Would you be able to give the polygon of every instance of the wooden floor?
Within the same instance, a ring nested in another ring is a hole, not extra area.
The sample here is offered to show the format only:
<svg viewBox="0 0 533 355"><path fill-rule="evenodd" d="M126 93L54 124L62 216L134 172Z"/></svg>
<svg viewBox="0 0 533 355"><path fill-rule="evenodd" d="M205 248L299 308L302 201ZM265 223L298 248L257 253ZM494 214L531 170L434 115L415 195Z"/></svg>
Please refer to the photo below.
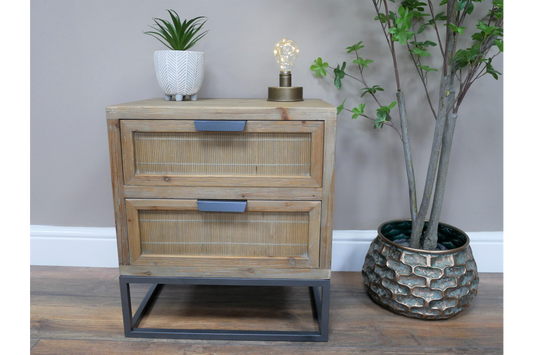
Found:
<svg viewBox="0 0 533 355"><path fill-rule="evenodd" d="M122 354L273 354L277 355L348 354L503 354L503 274L481 274L478 296L469 308L452 319L441 321L423 321L394 314L373 303L365 292L361 272L336 272L332 273L329 342L323 343L176 340L124 338L118 278L118 269L32 266L31 271L31 354L103 354L107 355ZM313 330L318 326L312 315L308 289L295 287L169 286L165 286L155 305L141 325L147 327L269 330ZM132 284L132 301L135 307L140 303L148 286Z"/></svg>

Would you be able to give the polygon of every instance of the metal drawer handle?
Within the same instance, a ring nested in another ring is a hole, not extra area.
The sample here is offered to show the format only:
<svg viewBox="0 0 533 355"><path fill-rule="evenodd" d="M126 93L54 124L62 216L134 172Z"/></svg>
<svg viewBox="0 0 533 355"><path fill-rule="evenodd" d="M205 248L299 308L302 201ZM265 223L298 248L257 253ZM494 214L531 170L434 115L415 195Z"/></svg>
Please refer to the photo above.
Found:
<svg viewBox="0 0 533 355"><path fill-rule="evenodd" d="M198 210L204 212L237 212L241 213L244 212L248 201L217 200L197 200Z"/></svg>
<svg viewBox="0 0 533 355"><path fill-rule="evenodd" d="M243 131L246 123L246 121L234 121L230 120L224 121L202 120L195 120L194 123L197 131L205 131L232 132L236 132Z"/></svg>

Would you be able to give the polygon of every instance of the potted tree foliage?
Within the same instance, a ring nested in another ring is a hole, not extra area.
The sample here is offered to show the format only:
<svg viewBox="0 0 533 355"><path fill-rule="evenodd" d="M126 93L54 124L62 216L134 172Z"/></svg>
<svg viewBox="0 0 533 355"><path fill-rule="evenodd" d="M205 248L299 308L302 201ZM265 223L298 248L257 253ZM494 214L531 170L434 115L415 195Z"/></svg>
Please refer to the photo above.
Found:
<svg viewBox="0 0 533 355"><path fill-rule="evenodd" d="M204 74L204 52L189 51L208 31L199 33L207 20L206 18L202 16L191 19L181 21L179 15L173 10L167 10L171 18L171 21L164 20L159 18L154 18L155 25L150 27L155 31L146 31L145 34L152 36L165 45L169 50L154 51L154 61L157 79L160 87L165 94L166 101L174 99L178 101L183 100L184 96L190 96L190 100L196 100L198 91L202 85Z"/></svg>
<svg viewBox="0 0 533 355"><path fill-rule="evenodd" d="M477 294L478 275L468 236L457 228L439 222L442 206L454 130L460 107L474 83L483 75L490 75L497 79L501 74L492 65L493 58L503 52L503 0L493 0L488 14L477 21L475 32L468 41L470 46L461 47L465 29L465 19L473 15L481 0L398 1L388 0L371 0L376 10L376 19L392 58L392 70L396 86L396 100L387 105L381 105L377 98L383 90L379 85L369 86L362 73L373 61L362 57L362 41L346 49L354 56L359 72L357 76L346 73L346 62L335 68L318 58L310 68L319 76L326 76L326 69L333 69L334 85L340 90L342 78L351 77L363 85L361 97L368 94L378 105L374 117L366 108L366 104L362 103L350 110L344 107L346 100L338 107L338 113L347 110L353 114L352 118L363 117L374 120L374 128L395 127L402 143L409 191L410 220L396 220L383 223L378 229L378 235L371 244L365 260L362 272L367 291L376 302L393 311L407 316L428 319L446 319L466 309ZM415 180L408 129L408 114L402 89L398 62L406 58L413 62L429 104L429 108L436 121L432 146L422 198L417 200ZM439 78L440 82L437 106L432 102L427 82ZM435 55L443 59L440 67L434 68L428 65L428 58ZM393 125L393 110L396 106L400 129ZM420 40L429 36L433 36L434 40Z"/></svg>

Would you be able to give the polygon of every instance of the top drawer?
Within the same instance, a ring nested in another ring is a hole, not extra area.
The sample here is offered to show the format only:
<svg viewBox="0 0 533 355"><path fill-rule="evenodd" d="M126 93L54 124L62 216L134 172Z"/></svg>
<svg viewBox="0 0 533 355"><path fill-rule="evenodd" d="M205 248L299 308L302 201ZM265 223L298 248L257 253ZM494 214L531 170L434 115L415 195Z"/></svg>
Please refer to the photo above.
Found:
<svg viewBox="0 0 533 355"><path fill-rule="evenodd" d="M193 186L237 186L260 187L322 187L323 145L323 121L246 121L243 131L197 131L201 126L193 120L121 120L122 147L124 170L124 181L126 185ZM206 129L225 130L225 123L231 124L235 121L210 121L217 123Z"/></svg>

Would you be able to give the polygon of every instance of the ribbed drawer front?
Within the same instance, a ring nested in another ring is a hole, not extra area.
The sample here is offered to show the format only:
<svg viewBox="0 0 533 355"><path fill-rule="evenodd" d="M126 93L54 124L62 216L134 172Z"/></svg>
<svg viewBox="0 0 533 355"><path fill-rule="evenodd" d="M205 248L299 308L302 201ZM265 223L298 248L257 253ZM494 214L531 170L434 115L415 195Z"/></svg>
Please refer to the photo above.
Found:
<svg viewBox="0 0 533 355"><path fill-rule="evenodd" d="M322 187L323 125L323 121L247 121L242 132L214 132L196 131L194 121L121 120L124 175L125 185L194 186L240 186L275 187Z"/></svg>
<svg viewBox="0 0 533 355"><path fill-rule="evenodd" d="M168 255L199 256L254 256L269 257L292 256L307 257L307 251L309 243L309 214L302 212L255 212L233 213L186 211L140 211L139 215L142 255L151 255L155 254Z"/></svg>
<svg viewBox="0 0 533 355"><path fill-rule="evenodd" d="M177 132L165 133L135 132L133 136L135 155L135 174L176 175L243 175L247 176L270 175L283 177L290 176L309 176L311 165L311 133L240 133L226 132L222 133L208 132L199 132L189 133Z"/></svg>
<svg viewBox="0 0 533 355"><path fill-rule="evenodd" d="M247 201L245 212L199 212L197 200L172 200L126 199L130 256L132 264L178 265L187 266L204 263L211 263L215 265L296 267L313 268L318 267L318 255L320 235L320 201Z"/></svg>

